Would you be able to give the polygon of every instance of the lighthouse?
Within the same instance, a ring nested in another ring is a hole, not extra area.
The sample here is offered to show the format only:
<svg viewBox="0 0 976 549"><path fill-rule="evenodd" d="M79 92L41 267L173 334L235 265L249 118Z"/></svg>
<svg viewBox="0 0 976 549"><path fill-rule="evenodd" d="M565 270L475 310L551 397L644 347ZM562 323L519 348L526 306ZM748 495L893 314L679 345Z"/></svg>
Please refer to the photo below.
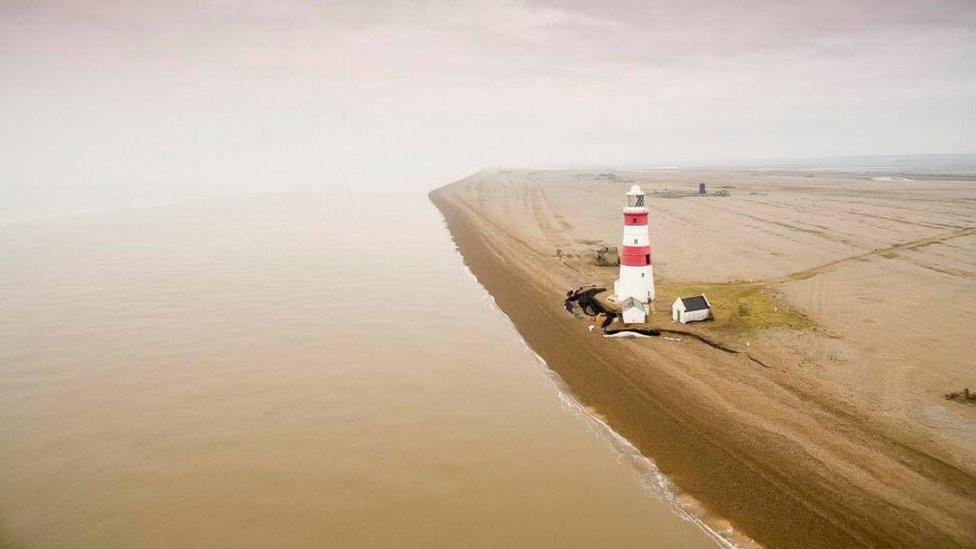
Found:
<svg viewBox="0 0 976 549"><path fill-rule="evenodd" d="M628 193L626 206L623 210L623 238L620 250L620 274L614 285L614 291L617 302L622 304L629 301L624 320L629 323L645 321L649 303L654 300L655 296L649 237L648 218L648 210L646 206L646 197L638 185L633 185Z"/></svg>

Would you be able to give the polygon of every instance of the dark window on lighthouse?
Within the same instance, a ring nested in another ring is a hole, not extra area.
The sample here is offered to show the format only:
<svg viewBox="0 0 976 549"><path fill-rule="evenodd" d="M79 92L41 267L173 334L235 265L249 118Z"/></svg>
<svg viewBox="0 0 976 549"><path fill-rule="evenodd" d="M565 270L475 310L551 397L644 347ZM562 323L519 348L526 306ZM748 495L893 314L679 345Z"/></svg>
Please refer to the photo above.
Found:
<svg viewBox="0 0 976 549"><path fill-rule="evenodd" d="M634 239L634 244L637 244L638 242L638 240L636 239Z"/></svg>

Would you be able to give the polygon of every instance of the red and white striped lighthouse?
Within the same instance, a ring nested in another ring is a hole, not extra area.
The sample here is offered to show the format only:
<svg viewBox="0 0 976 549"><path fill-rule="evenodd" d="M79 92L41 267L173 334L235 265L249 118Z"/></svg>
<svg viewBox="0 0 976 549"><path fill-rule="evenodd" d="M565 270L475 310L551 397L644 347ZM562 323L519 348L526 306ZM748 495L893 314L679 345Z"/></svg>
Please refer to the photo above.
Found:
<svg viewBox="0 0 976 549"><path fill-rule="evenodd" d="M623 303L628 297L644 305L644 311L646 316L647 306L655 297L648 224L648 210L645 203L646 197L638 185L633 185L627 195L627 204L623 211L624 220L622 245L620 249L620 274L615 283L614 292L618 303Z"/></svg>

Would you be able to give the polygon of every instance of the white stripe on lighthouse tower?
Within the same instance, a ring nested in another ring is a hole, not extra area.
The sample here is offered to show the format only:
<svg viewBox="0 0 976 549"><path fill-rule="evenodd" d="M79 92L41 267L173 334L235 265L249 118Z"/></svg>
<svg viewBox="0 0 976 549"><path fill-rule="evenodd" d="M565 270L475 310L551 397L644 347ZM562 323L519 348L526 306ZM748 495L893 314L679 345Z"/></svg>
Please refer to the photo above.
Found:
<svg viewBox="0 0 976 549"><path fill-rule="evenodd" d="M623 209L624 221L622 245L620 249L620 274L615 283L614 291L618 304L631 296L641 303L647 304L655 298L648 223L648 210L645 203L646 197L637 185L633 185L627 195L627 206Z"/></svg>

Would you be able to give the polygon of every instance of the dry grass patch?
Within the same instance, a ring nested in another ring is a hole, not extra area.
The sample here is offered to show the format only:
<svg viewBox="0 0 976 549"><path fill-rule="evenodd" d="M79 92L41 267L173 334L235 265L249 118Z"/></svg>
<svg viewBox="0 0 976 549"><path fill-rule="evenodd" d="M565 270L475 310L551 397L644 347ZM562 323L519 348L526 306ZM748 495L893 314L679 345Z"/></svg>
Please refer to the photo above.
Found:
<svg viewBox="0 0 976 549"><path fill-rule="evenodd" d="M704 293L712 307L713 321L701 324L702 328L711 331L738 334L765 328L784 328L796 330L810 329L815 327L814 321L793 307L776 291L760 285L745 283L692 283L666 284L660 285L658 295L658 313L669 314L672 301L679 296L687 297Z"/></svg>

